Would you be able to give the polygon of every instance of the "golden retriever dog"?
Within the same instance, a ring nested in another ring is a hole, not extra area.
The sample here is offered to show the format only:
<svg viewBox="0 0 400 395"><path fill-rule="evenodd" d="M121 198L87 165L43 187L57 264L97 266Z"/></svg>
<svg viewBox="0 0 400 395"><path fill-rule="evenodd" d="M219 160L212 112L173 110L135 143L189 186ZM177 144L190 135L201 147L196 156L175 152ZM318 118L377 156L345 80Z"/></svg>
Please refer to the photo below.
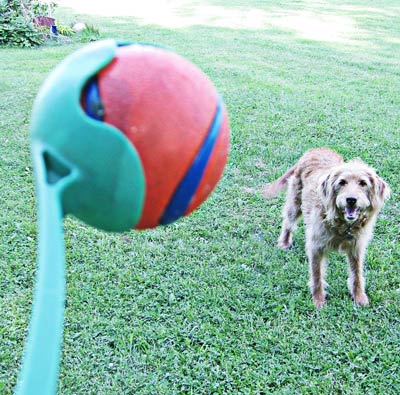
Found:
<svg viewBox="0 0 400 395"><path fill-rule="evenodd" d="M377 215L390 194L389 186L376 174L375 170L358 158L345 163L341 155L327 148L316 148L306 152L295 165L276 181L265 186L263 190L264 197L268 199L275 197L282 189L287 188L286 202L283 211L283 222L278 244L285 251L292 246L292 233L300 216L304 218L306 238L306 250L309 263L310 275L309 285L315 307L320 308L325 304L326 288L325 278L328 252L335 250L346 254L349 266L348 288L356 305L365 306L369 303L365 290L365 282L363 274L363 263L367 247L371 238Z"/></svg>

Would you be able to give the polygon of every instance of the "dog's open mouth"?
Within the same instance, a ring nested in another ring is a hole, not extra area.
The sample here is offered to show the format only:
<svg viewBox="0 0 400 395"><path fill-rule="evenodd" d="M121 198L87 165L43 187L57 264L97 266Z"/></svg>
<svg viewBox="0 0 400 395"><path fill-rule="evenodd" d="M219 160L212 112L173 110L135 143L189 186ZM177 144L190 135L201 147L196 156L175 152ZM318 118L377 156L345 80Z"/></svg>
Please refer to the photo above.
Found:
<svg viewBox="0 0 400 395"><path fill-rule="evenodd" d="M353 222L358 218L360 211L361 210L357 207L350 207L346 206L344 212L344 216L346 220L346 221Z"/></svg>

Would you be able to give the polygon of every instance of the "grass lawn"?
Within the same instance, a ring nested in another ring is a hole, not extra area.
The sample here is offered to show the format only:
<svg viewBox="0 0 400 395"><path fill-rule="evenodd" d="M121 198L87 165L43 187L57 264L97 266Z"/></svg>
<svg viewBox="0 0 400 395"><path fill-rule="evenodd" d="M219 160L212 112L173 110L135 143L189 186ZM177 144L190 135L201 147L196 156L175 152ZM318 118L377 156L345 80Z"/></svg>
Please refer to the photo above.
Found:
<svg viewBox="0 0 400 395"><path fill-rule="evenodd" d="M144 232L109 234L92 229L69 217L65 221L67 265L67 299L63 353L58 393L65 395L176 394L400 394L400 249L399 245L400 61L400 7L397 1L277 1L237 0L232 1L180 2L181 8L161 17L139 7L133 12L75 16L72 8L59 8L56 18L65 25L79 19L99 27L102 36L165 45L194 62L210 76L223 97L231 118L232 142L229 163L217 190L194 214L170 226ZM267 202L255 191L284 172L307 148L327 145L349 159L357 155L376 168L392 188L392 195L379 218L366 261L367 290L371 304L363 309L354 307L346 287L347 268L343 256L331 255L328 277L330 297L325 308L316 312L307 289L308 270L304 248L304 228L299 226L292 251L285 253L276 248L283 197ZM30 314L36 262L37 239L35 198L29 150L29 118L33 100L46 75L62 59L81 45L77 43L29 50L0 48L0 227L0 395L11 394L16 381Z"/></svg>

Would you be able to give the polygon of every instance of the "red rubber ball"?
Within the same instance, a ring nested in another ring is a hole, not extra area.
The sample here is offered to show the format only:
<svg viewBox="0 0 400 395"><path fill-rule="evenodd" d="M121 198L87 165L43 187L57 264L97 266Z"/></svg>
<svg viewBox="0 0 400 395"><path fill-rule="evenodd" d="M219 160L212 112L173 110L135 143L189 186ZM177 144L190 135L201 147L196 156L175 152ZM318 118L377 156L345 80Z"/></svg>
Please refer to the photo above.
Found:
<svg viewBox="0 0 400 395"><path fill-rule="evenodd" d="M117 48L115 57L111 63L99 72L97 81L99 93L104 109L103 121L114 126L124 133L137 150L143 166L145 178L145 197L143 211L136 229L152 228L162 223L172 222L177 216L189 214L204 201L214 188L222 175L227 159L229 144L229 126L227 114L213 84L201 70L183 57L162 48L145 45L130 45ZM183 204L173 202L179 200L179 194L189 194ZM174 204L181 205L176 214L168 214ZM200 171L193 170L199 160L203 160L204 164ZM214 134L214 139L210 144L210 134ZM206 149L208 145L208 153L200 153Z"/></svg>

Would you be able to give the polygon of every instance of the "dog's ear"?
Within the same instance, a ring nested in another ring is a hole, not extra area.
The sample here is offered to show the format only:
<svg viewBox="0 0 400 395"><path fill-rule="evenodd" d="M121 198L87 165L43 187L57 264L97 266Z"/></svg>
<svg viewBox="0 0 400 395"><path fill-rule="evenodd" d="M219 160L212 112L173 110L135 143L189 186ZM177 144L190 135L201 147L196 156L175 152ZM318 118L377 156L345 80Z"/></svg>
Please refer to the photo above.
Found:
<svg viewBox="0 0 400 395"><path fill-rule="evenodd" d="M369 174L370 181L372 185L372 190L371 203L373 208L378 209L383 205L384 201L390 198L390 188L388 184L379 176L374 172Z"/></svg>
<svg viewBox="0 0 400 395"><path fill-rule="evenodd" d="M334 192L333 187L334 179L334 175L331 173L327 173L320 177L318 187L317 193L318 193L322 204L326 214L326 218L331 221L335 216L335 212L336 208Z"/></svg>
<svg viewBox="0 0 400 395"><path fill-rule="evenodd" d="M324 201L330 199L332 189L330 183L331 174L327 174L320 177L319 182L318 191L322 200Z"/></svg>

